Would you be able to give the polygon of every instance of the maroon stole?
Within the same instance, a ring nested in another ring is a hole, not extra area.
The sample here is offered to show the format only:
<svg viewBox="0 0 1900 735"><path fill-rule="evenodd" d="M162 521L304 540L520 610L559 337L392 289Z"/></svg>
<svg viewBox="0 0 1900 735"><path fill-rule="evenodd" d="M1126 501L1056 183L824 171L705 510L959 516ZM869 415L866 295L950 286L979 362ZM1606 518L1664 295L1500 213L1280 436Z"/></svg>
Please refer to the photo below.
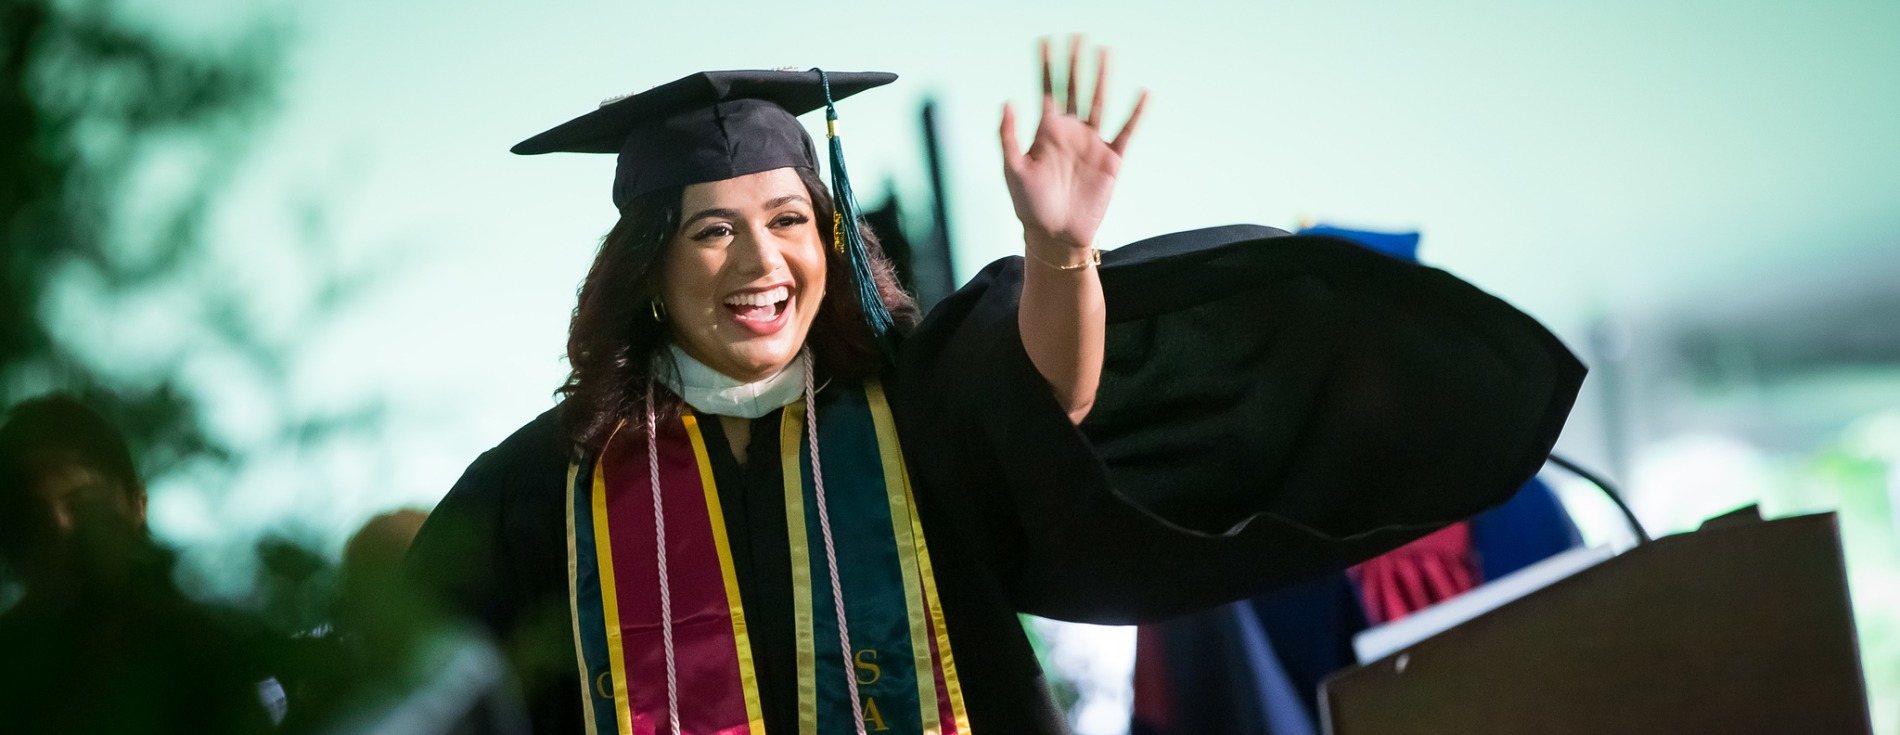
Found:
<svg viewBox="0 0 1900 735"><path fill-rule="evenodd" d="M798 688L801 735L849 731L853 726L845 677L855 677L868 732L969 733L968 722L922 532L890 413L879 385L870 382L863 387L836 387L838 399L820 402L819 441L831 523L852 532L835 534L853 655L843 656L816 512L802 401L785 408L778 459L784 464L788 527L793 563L798 681L773 684ZM645 426L627 422L618 429L600 453L571 465L568 498L570 598L588 733L670 733L666 655L663 637L658 533ZM661 499L680 731L691 735L765 734L757 674L723 515L697 416L685 408L677 418L658 422L654 438ZM768 447L755 447L753 461L773 461Z"/></svg>

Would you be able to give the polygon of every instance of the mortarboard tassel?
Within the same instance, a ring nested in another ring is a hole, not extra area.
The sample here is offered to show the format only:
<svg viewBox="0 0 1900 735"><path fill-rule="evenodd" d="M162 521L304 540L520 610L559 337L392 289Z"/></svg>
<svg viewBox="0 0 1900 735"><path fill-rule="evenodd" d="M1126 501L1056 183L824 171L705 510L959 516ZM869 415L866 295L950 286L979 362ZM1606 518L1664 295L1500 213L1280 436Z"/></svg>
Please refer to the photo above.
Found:
<svg viewBox="0 0 1900 735"><path fill-rule="evenodd" d="M867 324L880 344L888 348L890 332L895 322L879 294L859 227L859 209L850 184L842 149L842 143L837 131L837 116L827 73L821 69L813 69L819 73L825 97L827 130L830 159L832 194L835 206L833 244L850 263L860 305Z"/></svg>

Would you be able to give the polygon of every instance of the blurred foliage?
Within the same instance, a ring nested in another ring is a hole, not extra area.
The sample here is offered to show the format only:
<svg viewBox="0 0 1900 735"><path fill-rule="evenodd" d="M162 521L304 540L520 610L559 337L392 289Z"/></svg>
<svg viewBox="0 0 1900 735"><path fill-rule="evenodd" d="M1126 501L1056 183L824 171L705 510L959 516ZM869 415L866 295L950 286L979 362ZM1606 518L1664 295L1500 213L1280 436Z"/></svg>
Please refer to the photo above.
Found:
<svg viewBox="0 0 1900 735"><path fill-rule="evenodd" d="M159 214L141 249L129 248L115 238L115 219L123 209L126 183L152 147L192 138L217 154L209 170L226 175L242 149L240 142L269 109L278 60L267 34L260 33L229 49L211 52L191 49L120 19L107 3L94 1L0 0L0 237L4 238L4 263L0 275L0 385L8 402L51 390L72 391L111 417L142 452L141 461L148 480L195 456L229 459L231 451L204 430L195 395L173 375L141 384L113 379L78 357L72 335L53 334L49 327L49 301L56 279L84 271L112 291L129 292L174 278L204 249L204 228L224 175L202 176L191 182L176 206Z"/></svg>
<svg viewBox="0 0 1900 735"><path fill-rule="evenodd" d="M1791 507L1837 508L1861 647L1863 674L1873 714L1875 733L1900 733L1900 507L1895 507L1900 498L1900 409L1872 413L1848 426L1837 439L1790 466Z"/></svg>
<svg viewBox="0 0 1900 735"><path fill-rule="evenodd" d="M233 275L257 271L253 262L235 264L214 243L213 224L254 158L253 147L275 111L288 33L263 19L213 39L158 27L107 0L0 0L0 282L0 408L49 391L72 393L109 417L127 436L148 486L176 477L214 498L229 492L240 465L273 451L296 451L345 434L380 427L383 403L370 399L317 412L303 407L290 381L299 350L387 270L381 262L351 269L338 262L324 204L313 196L285 207L289 236L246 241L240 258L289 257L274 271L286 284ZM257 544L259 567L239 564L214 574L251 576L249 604L284 629L307 629L331 585L324 573L306 573L320 543L297 549L280 538ZM110 335L79 333L70 324L141 324L154 308L181 329L147 335L162 348L135 354ZM210 411L219 398L266 416L261 436L221 436ZM221 586L227 595L242 591L240 584L195 585L196 594ZM277 519L294 537L298 519ZM285 308L286 291L305 296ZM68 319L74 308L98 312ZM195 370L210 359L219 371ZM232 538L232 551L251 542Z"/></svg>

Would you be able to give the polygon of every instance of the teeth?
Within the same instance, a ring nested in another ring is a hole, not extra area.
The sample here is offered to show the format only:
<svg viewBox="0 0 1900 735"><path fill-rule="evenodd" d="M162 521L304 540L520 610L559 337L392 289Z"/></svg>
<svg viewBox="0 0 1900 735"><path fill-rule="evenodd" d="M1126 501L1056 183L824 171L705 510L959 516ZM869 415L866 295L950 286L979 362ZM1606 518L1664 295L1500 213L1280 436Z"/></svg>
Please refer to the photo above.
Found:
<svg viewBox="0 0 1900 735"><path fill-rule="evenodd" d="M789 291L787 287L782 286L760 292L736 294L729 297L723 302L728 305L741 306L767 306L789 299Z"/></svg>

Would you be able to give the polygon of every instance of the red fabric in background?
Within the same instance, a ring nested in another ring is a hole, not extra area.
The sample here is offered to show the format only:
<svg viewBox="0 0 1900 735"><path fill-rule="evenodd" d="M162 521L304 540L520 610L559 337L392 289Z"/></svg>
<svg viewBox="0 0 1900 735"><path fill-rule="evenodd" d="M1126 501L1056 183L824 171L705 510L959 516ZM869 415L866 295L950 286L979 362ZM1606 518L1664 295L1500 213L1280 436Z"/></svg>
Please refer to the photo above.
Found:
<svg viewBox="0 0 1900 735"><path fill-rule="evenodd" d="M1167 732L1173 722L1171 687L1166 655L1166 643L1159 625L1139 625L1137 633L1137 653L1133 676L1134 700L1132 714L1132 734Z"/></svg>
<svg viewBox="0 0 1900 735"><path fill-rule="evenodd" d="M1352 568L1348 572L1358 588L1368 623L1378 625L1402 618L1416 611L1463 593L1475 587L1482 581L1472 545L1472 536L1468 522L1459 522Z"/></svg>

